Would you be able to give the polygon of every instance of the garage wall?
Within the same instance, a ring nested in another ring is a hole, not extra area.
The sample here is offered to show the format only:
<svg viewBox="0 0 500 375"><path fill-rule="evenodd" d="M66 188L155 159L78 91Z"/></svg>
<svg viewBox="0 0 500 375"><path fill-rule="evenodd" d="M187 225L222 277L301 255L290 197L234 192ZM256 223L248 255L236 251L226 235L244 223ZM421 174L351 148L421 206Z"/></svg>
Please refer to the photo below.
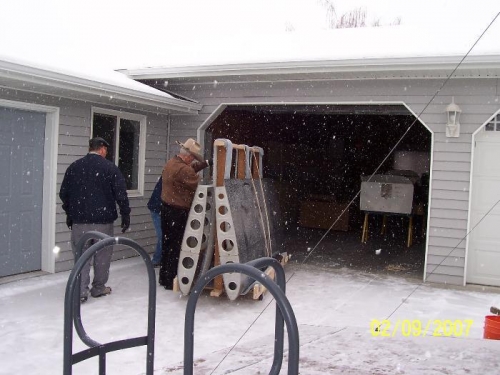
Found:
<svg viewBox="0 0 500 375"><path fill-rule="evenodd" d="M72 268L74 262L70 242L70 232L65 223L65 214L61 207L61 202L58 196L59 190L67 167L75 160L85 155L88 151L88 142L90 135L91 113L92 103L75 101L66 99L5 89L0 89L0 98L8 100L60 107L58 151L57 191L53 193L57 195L56 230L55 238L56 244L61 250L57 256L55 268L56 272L68 270ZM131 230L126 236L136 241L149 252L153 252L156 241L156 235L147 206L147 202L161 172L166 159L166 143L168 128L168 116L137 112L124 109L125 112L136 113L146 115L147 123L146 154L144 196L129 198L131 209ZM135 255L133 250L116 247L113 256L114 260ZM115 223L115 233L121 233L119 230L120 218ZM105 106L98 104L97 107L121 110L117 107Z"/></svg>
<svg viewBox="0 0 500 375"><path fill-rule="evenodd" d="M308 81L303 79L297 81L288 76L286 81L235 83L224 83L222 79L204 83L194 82L178 83L169 79L169 90L194 99L205 105L198 116L173 116L169 143L197 136L197 130L222 103L343 103L356 102L375 103L379 102L404 103L418 116L423 110L420 120L434 133L433 158L427 256L426 261L426 280L459 285L464 284L465 249L466 243L464 239L466 234L469 198L471 145L472 133L500 108L498 97L499 89L497 79L451 79L428 106L429 101L441 87L445 79L401 79ZM461 134L459 138L445 138L446 108L453 96L463 112L461 118Z"/></svg>

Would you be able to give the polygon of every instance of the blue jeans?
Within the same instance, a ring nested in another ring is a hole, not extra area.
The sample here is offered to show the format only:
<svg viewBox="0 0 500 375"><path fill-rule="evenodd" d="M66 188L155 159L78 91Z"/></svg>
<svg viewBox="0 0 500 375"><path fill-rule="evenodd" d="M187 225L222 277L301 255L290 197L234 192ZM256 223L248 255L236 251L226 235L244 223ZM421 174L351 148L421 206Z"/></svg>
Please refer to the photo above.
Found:
<svg viewBox="0 0 500 375"><path fill-rule="evenodd" d="M150 211L152 219L155 229L157 237L157 242L155 252L152 259L152 263L154 264L158 264L161 262L162 252L162 237L161 218L161 214L153 211Z"/></svg>

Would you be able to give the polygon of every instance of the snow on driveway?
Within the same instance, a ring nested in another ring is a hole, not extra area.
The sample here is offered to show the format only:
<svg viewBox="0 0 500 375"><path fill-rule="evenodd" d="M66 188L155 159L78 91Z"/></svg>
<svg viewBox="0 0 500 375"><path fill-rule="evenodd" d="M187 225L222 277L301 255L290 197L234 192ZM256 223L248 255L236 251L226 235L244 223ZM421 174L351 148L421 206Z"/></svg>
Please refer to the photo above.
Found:
<svg viewBox="0 0 500 375"><path fill-rule="evenodd" d="M499 289L470 287L465 288L437 286L399 277L361 273L349 269L333 270L290 262L285 268L287 275L287 294L298 322L300 338L300 374L500 374L500 341L482 339L484 319L492 305L500 305ZM64 294L69 271L16 281L0 285L0 374L62 374L63 345ZM207 296L200 297L196 311L194 339L195 374L264 374L269 372L273 358L275 305L269 293L262 302L244 296L235 301ZM81 307L83 324L90 337L102 343L146 334L147 286L145 267L137 257L112 263L109 285L114 289L110 296L90 300ZM158 286L155 357L155 374L182 374L184 319L187 298ZM145 346L107 354L107 374L133 375L145 373ZM98 374L97 360L93 358L75 365L72 374ZM439 324L450 320L456 326L446 325L450 337L434 336L441 332ZM87 348L75 334L74 352ZM388 321L376 332L373 320ZM287 373L287 359L286 355L281 372ZM428 329L424 337L425 325Z"/></svg>

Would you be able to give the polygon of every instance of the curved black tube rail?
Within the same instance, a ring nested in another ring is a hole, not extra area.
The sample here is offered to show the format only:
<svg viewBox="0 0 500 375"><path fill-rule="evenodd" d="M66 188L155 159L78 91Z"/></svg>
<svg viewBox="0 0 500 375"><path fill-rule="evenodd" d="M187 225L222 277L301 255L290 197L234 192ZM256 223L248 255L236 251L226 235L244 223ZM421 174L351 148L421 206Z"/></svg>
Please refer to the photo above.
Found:
<svg viewBox="0 0 500 375"><path fill-rule="evenodd" d="M124 237L112 237L96 231L86 233L80 240L75 249L75 266L70 274L66 288L64 308L64 348L63 375L72 375L72 366L77 363L99 355L99 375L106 375L106 353L129 348L145 345L147 346L146 375L153 375L154 365L155 314L156 310L156 291L155 272L148 253L134 241ZM146 264L149 281L148 312L148 324L146 336L131 338L102 344L90 338L85 331L81 320L80 299L80 273L85 263L99 250L109 246L118 244L127 246L137 251ZM73 323L79 338L90 348L73 354ZM82 254L83 247L89 239L100 239Z"/></svg>
<svg viewBox="0 0 500 375"><path fill-rule="evenodd" d="M193 375L194 335L194 316L197 302L202 291L210 281L219 275L231 272L235 272L244 274L259 282L268 289L275 299L277 304L275 330L275 343L273 363L269 374L274 375L279 374L282 365L283 349L284 323L286 323L288 335L289 345L288 375L298 375L299 367L299 334L296 319L291 306L285 294L285 287L286 283L284 271L280 263L275 258L266 258L257 259L244 264L232 263L218 266L211 269L204 274L199 278L190 294L186 309L184 337L184 375ZM272 266L276 272L276 284L272 279L259 269L266 266Z"/></svg>

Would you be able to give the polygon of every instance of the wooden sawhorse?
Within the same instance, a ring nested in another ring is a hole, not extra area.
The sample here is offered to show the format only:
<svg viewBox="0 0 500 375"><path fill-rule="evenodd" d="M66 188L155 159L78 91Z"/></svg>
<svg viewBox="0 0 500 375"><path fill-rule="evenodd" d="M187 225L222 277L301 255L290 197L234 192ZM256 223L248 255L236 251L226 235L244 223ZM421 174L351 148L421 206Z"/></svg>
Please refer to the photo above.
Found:
<svg viewBox="0 0 500 375"><path fill-rule="evenodd" d="M362 235L361 242L366 243L368 239L368 223L369 215L372 214L383 215L382 223L381 234L385 234L386 230L387 218L388 215L403 216L409 217L408 229L407 240L407 247L411 247L413 242L413 214L386 213L382 212L365 211L365 213L362 231Z"/></svg>

